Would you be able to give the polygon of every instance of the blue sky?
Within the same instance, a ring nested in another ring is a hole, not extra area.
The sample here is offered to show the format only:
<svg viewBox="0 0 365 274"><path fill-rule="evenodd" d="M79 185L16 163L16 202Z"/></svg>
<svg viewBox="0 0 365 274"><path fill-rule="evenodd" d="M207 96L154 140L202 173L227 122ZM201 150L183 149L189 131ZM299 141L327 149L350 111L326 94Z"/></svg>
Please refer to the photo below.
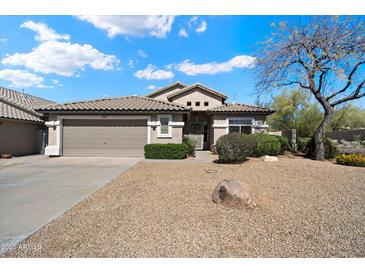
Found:
<svg viewBox="0 0 365 274"><path fill-rule="evenodd" d="M1 86L11 87L38 96L60 102L126 95L144 95L157 88L178 80L188 84L200 82L216 89L228 95L230 101L249 103L255 103L254 89L255 77L252 58L260 47L259 42L270 36L272 22L288 21L289 16L212 16L142 17L131 17L120 19L109 17L37 16L0 16L0 70L4 71L0 81Z"/></svg>

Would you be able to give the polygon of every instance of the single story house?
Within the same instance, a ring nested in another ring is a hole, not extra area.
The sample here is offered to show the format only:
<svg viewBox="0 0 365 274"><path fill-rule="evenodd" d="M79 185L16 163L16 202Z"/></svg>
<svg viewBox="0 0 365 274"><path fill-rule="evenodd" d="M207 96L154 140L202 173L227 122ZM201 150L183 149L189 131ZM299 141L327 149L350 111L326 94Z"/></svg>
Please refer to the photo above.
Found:
<svg viewBox="0 0 365 274"><path fill-rule="evenodd" d="M21 92L6 88L0 87L0 154L10 154L14 156L20 156L41 153L46 144L47 129L44 125L43 117L42 113L35 111L35 108L55 103L55 102L47 100Z"/></svg>
<svg viewBox="0 0 365 274"><path fill-rule="evenodd" d="M184 136L188 136L197 141L197 149L210 149L216 142L219 137L230 132L254 133L267 131L266 117L275 111L267 108L236 103L230 104L225 103L227 96L220 92L204 85L197 83L190 86L180 82L176 82L144 96L130 96L109 98L50 105L37 108L38 111L46 115L48 120L46 124L49 128L49 141L45 151L45 155L59 156L143 156L144 145L150 143L181 143Z"/></svg>

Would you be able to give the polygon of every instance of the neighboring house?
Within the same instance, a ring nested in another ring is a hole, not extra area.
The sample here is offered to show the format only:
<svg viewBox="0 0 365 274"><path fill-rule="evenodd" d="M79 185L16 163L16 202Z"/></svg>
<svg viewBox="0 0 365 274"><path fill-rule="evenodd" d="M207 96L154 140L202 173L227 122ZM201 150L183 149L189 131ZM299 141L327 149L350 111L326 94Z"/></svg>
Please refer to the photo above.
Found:
<svg viewBox="0 0 365 274"><path fill-rule="evenodd" d="M196 84L188 86L179 81L145 96L132 96L109 98L52 105L36 109L47 115L49 121L45 123L49 128L49 144L46 148L45 155L84 156L143 156L143 146L148 143L181 143L184 136L189 136L197 141L197 149L208 149L213 146L219 137L229 132L236 132L249 133L266 131L266 116L275 112L271 109L241 104L225 104L227 96L213 89L201 84Z"/></svg>
<svg viewBox="0 0 365 274"><path fill-rule="evenodd" d="M10 89L0 87L0 154L10 154L14 156L30 155L31 154L41 153L42 145L45 146L46 138L46 129L42 118L42 114L34 110L36 108L45 105L54 104L55 102L44 99Z"/></svg>

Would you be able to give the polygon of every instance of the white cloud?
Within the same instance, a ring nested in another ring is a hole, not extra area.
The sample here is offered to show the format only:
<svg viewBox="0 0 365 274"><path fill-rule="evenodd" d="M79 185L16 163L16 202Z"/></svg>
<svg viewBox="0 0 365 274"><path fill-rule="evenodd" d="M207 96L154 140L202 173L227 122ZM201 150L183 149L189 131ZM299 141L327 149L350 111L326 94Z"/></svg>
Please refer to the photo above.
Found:
<svg viewBox="0 0 365 274"><path fill-rule="evenodd" d="M145 88L149 90L155 90L159 88L154 85L150 85Z"/></svg>
<svg viewBox="0 0 365 274"><path fill-rule="evenodd" d="M184 29L186 28L181 28L179 31L179 36L184 37L188 37L188 34L186 30Z"/></svg>
<svg viewBox="0 0 365 274"><path fill-rule="evenodd" d="M107 32L108 37L112 38L118 35L143 36L152 36L160 38L164 38L171 30L174 19L174 16L105 16L87 15L85 16L77 16L81 20L86 21L92 24L97 28L101 29Z"/></svg>
<svg viewBox="0 0 365 274"><path fill-rule="evenodd" d="M66 40L70 40L70 36L66 34L61 35L61 34L56 33L53 29L49 28L46 24L42 23L36 23L32 21L27 21L20 25L21 28L26 28L32 30L37 33L36 37L36 40L41 42L46 41Z"/></svg>
<svg viewBox="0 0 365 274"><path fill-rule="evenodd" d="M171 79L174 77L174 73L170 71L167 70L157 69L154 65L150 64L143 70L138 70L134 75L136 78L141 79L152 80Z"/></svg>
<svg viewBox="0 0 365 274"><path fill-rule="evenodd" d="M129 68L133 69L134 67L134 62L131 58L130 60L128 60L127 64Z"/></svg>
<svg viewBox="0 0 365 274"><path fill-rule="evenodd" d="M149 56L142 50L138 50L137 52L138 56L143 57L141 58L145 58Z"/></svg>
<svg viewBox="0 0 365 274"><path fill-rule="evenodd" d="M11 86L19 88L30 87L37 86L35 87L44 88L49 87L51 86L46 86L43 84L44 80L43 78L27 71L23 70L15 69L17 70L7 69L2 69L4 70L0 70L0 79L11 82Z"/></svg>
<svg viewBox="0 0 365 274"><path fill-rule="evenodd" d="M195 32L200 33L202 33L206 31L207 29L207 23L206 21L201 19L197 16L193 16L186 22L185 23L186 26L187 24L188 30L195 30ZM179 36L186 37L188 36L188 33L186 29L182 27L179 32Z"/></svg>
<svg viewBox="0 0 365 274"><path fill-rule="evenodd" d="M120 61L118 59L115 55L109 55L99 51L88 44L80 44L57 40L69 40L69 35L60 35L43 23L35 23L31 21L27 21L20 26L34 30L37 34L36 39L42 42L29 53L16 53L12 55L6 55L6 57L2 59L1 64L6 65L19 66L23 66L34 71L48 74L53 73L64 76L74 76L79 70L83 70L87 67L97 70L111 70L117 67Z"/></svg>
<svg viewBox="0 0 365 274"><path fill-rule="evenodd" d="M0 43L4 43L7 42L7 38L0 38Z"/></svg>
<svg viewBox="0 0 365 274"><path fill-rule="evenodd" d="M52 83L56 86L62 87L63 85L64 84L60 83L60 81L56 79L51 79Z"/></svg>
<svg viewBox="0 0 365 274"><path fill-rule="evenodd" d="M202 20L200 24L195 30L196 32L200 33L205 32L207 28L207 24L206 21Z"/></svg>
<svg viewBox="0 0 365 274"><path fill-rule="evenodd" d="M188 24L188 25L190 29L195 23L196 25L197 19L198 21L198 16L193 16L189 19Z"/></svg>
<svg viewBox="0 0 365 274"><path fill-rule="evenodd" d="M6 57L0 62L4 65L23 66L38 72L47 73L53 73L64 76L72 76L76 74L78 70L84 70L87 66L96 70L111 70L118 66L119 62L118 58L113 55L107 55L94 48L88 44L81 45L76 43L53 41L48 41L42 43L37 47L28 53L16 53Z"/></svg>
<svg viewBox="0 0 365 274"><path fill-rule="evenodd" d="M220 73L229 72L236 68L251 68L255 66L256 61L256 57L244 55L240 55L233 58L225 62L220 63L214 62L207 63L201 64L193 64L189 59L185 60L179 64L174 65L174 68L181 72L191 76L199 74L205 74L212 75Z"/></svg>

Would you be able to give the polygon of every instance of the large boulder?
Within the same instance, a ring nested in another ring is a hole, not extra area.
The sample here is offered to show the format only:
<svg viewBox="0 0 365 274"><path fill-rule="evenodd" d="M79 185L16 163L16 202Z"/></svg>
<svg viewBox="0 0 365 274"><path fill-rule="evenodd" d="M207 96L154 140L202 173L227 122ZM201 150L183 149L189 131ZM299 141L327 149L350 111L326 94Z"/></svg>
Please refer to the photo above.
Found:
<svg viewBox="0 0 365 274"><path fill-rule="evenodd" d="M221 204L228 207L239 208L247 207L248 208L254 208L256 205L252 202L251 195L247 186L241 182L239 182L233 179L224 179L219 183L213 192L212 199L214 203Z"/></svg>

